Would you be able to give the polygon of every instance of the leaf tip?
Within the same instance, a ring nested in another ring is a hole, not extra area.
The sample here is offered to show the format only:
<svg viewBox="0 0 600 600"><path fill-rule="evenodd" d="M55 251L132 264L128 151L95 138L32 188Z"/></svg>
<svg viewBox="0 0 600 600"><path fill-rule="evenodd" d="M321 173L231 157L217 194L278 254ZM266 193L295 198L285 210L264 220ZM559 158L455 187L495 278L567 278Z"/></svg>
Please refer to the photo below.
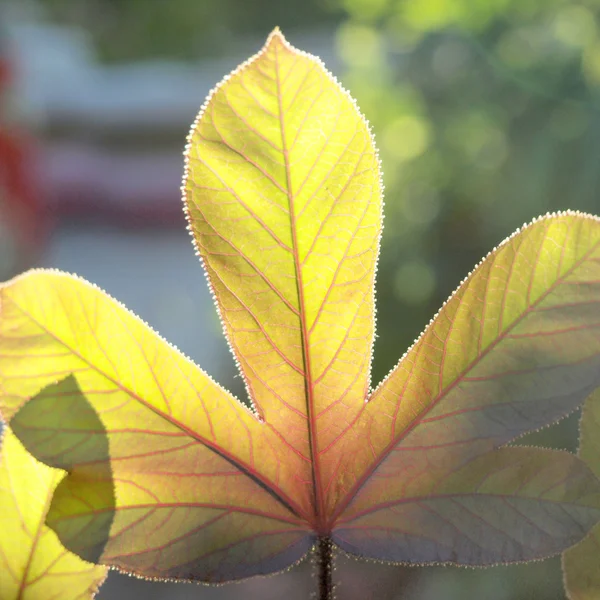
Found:
<svg viewBox="0 0 600 600"><path fill-rule="evenodd" d="M267 40L266 45L275 40L284 42L288 41L285 38L281 29L279 26L275 26L273 30L272 30L267 38Z"/></svg>
<svg viewBox="0 0 600 600"><path fill-rule="evenodd" d="M259 51L258 56L266 52L272 48L285 48L292 51L298 52L298 49L294 48L287 40L279 26L276 26L269 34L262 49Z"/></svg>

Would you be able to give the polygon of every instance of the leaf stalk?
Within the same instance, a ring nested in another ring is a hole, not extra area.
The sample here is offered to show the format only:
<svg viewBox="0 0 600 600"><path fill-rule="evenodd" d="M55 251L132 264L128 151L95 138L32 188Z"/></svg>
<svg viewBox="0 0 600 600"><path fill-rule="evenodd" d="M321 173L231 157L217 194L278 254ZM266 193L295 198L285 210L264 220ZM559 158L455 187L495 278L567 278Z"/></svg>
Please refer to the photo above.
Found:
<svg viewBox="0 0 600 600"><path fill-rule="evenodd" d="M318 538L316 549L316 563L318 582L318 600L335 600L334 594L333 571L334 565L333 548L333 544L330 537L323 536Z"/></svg>

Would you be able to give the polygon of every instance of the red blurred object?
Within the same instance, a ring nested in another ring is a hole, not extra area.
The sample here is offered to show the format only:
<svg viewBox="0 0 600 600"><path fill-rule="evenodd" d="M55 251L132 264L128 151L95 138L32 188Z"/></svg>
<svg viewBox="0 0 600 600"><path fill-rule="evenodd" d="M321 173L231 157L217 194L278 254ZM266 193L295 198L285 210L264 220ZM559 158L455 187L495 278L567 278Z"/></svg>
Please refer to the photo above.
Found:
<svg viewBox="0 0 600 600"><path fill-rule="evenodd" d="M6 88L10 79L10 69L7 60L2 61L0 58L0 90Z"/></svg>
<svg viewBox="0 0 600 600"><path fill-rule="evenodd" d="M35 260L42 239L42 221L39 200L36 189L36 183L33 141L27 133L21 130L12 122L7 110L11 98L13 74L8 56L0 49L0 219L2 227L2 243L0 247L4 255L0 261L1 270L0 275L4 278L28 266Z"/></svg>
<svg viewBox="0 0 600 600"><path fill-rule="evenodd" d="M56 217L74 217L134 226L183 227L185 223L180 188L183 169L183 158L181 152L168 150L137 154L111 151L88 144L63 142L45 145L42 151L41 174L47 188L46 199L50 213Z"/></svg>
<svg viewBox="0 0 600 600"><path fill-rule="evenodd" d="M21 231L26 244L31 247L35 246L38 242L38 220L40 216L39 207L34 189L32 173L34 161L31 141L26 135L0 129L0 187L3 191L2 196L2 201L9 214L14 216L15 224Z"/></svg>

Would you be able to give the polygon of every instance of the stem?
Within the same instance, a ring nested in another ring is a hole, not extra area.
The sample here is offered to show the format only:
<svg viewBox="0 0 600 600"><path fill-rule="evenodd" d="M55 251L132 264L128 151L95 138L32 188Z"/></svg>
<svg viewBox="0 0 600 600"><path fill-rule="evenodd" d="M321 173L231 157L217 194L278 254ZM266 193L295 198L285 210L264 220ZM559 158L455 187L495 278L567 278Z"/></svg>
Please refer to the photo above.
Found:
<svg viewBox="0 0 600 600"><path fill-rule="evenodd" d="M329 537L319 537L317 542L316 551L316 562L318 582L318 600L334 600L333 567L333 545Z"/></svg>

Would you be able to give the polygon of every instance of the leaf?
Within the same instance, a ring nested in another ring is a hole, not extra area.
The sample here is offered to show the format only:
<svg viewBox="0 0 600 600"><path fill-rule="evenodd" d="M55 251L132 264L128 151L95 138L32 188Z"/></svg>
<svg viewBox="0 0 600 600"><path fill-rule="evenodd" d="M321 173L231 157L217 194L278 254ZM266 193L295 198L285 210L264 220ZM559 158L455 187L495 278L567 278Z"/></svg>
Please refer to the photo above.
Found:
<svg viewBox="0 0 600 600"><path fill-rule="evenodd" d="M317 510L323 519L328 491L323 485L332 478L335 466L328 451L361 408L368 391L370 362L373 339L374 276L380 238L382 205L379 166L370 130L348 94L337 84L317 60L290 47L276 30L258 55L227 78L211 94L190 134L187 154L186 203L191 228L218 305L225 331L258 414L301 455L306 465L315 467L304 475L307 484L315 487Z"/></svg>
<svg viewBox="0 0 600 600"><path fill-rule="evenodd" d="M92 598L106 577L106 568L89 564L64 549L53 532L43 522L55 487L65 474L43 465L28 454L9 428L5 428L0 451L0 551L0 593L2 600L77 599Z"/></svg>
<svg viewBox="0 0 600 600"><path fill-rule="evenodd" d="M580 543L563 554L563 569L567 594L570 600L597 600L600 596L600 522ZM600 476L600 392L596 391L585 402L581 418L579 455L599 478ZM597 504L600 506L600 497Z"/></svg>
<svg viewBox="0 0 600 600"><path fill-rule="evenodd" d="M91 559L149 576L212 580L232 579L282 569L302 557L313 542L304 518L301 492L304 486L294 482L296 456L246 409L186 358L163 341L142 322L95 287L70 275L49 271L32 271L1 288L0 301L2 305L0 373L10 364L10 375L2 378L4 412L30 452L49 465L69 470L69 474L58 486L48 520L66 547ZM22 405L42 385L46 387L26 405Z"/></svg>
<svg viewBox="0 0 600 600"><path fill-rule="evenodd" d="M368 525L384 518L391 529L403 521L397 508L411 498L433 494L442 481L477 456L558 419L575 409L600 383L600 219L575 213L565 213L542 218L515 234L487 256L455 292L397 366L371 396L359 418L351 425L340 460L340 499L333 516L360 525L361 537L351 547L334 534L333 539L344 549L376 558L410 561L389 537L381 542L375 554L366 549L372 535L380 535ZM431 545L418 561L448 561L443 548ZM475 556L458 552L452 562L474 564ZM499 560L522 560L505 554Z"/></svg>
<svg viewBox="0 0 600 600"><path fill-rule="evenodd" d="M333 540L342 548L351 553L407 563L452 563L478 565L489 565L504 561L517 562L557 554L565 547L577 542L600 517L598 502L600 485L585 465L570 453L531 447L511 447L495 450L478 457L421 492L407 494L401 499L383 493L380 499L362 510L347 511L349 516L338 519Z"/></svg>
<svg viewBox="0 0 600 600"><path fill-rule="evenodd" d="M316 59L292 48L276 29L261 52L226 78L210 96L188 137L184 206L230 343L256 412L250 411L115 301L81 279L53 271L33 271L0 287L0 408L30 452L45 462L69 471L56 492L47 519L68 549L139 575L219 582L274 572L299 561L319 538L366 557L390 560L484 564L539 558L558 552L582 539L600 517L600 509L589 500L600 492L600 482L577 457L535 448L497 448L528 431L547 425L575 409L600 382L599 273L600 220L573 213L549 216L520 231L495 250L460 287L392 373L373 394L369 394L370 364L374 333L374 278L381 226L381 189L378 160L368 126L349 97Z"/></svg>

